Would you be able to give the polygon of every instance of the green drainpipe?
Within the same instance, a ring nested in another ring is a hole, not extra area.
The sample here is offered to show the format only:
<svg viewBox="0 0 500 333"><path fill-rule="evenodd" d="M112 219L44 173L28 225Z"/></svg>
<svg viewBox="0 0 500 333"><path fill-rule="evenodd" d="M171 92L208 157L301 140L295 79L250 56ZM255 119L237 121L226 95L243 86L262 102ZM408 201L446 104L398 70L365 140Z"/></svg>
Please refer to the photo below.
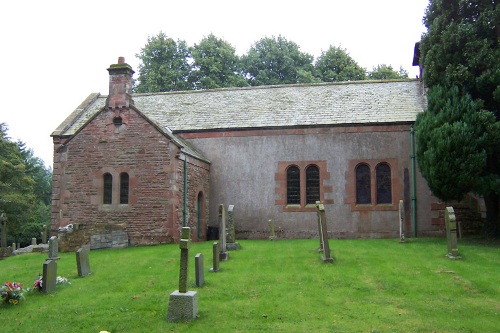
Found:
<svg viewBox="0 0 500 333"><path fill-rule="evenodd" d="M187 182L187 178L188 180L187 173L187 157L184 153L184 187L183 192L184 190L183 207L183 227L187 227L187 187L188 189Z"/></svg>
<svg viewBox="0 0 500 333"><path fill-rule="evenodd" d="M415 170L416 172L415 163L415 140L414 136L415 136L413 125L410 125L411 152L410 159L411 157L411 171L412 169L411 178L411 187L412 189L411 193L412 211L412 219L413 237L417 237L417 227L416 223L417 219L417 210L416 212L417 207L416 200L417 200L416 195L416 179Z"/></svg>

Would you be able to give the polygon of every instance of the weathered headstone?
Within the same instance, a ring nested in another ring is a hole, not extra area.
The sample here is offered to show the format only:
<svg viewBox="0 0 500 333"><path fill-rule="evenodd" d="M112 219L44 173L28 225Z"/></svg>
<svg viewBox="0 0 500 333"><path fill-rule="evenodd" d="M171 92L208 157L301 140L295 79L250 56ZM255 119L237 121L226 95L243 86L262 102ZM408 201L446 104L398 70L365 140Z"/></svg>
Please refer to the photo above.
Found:
<svg viewBox="0 0 500 333"><path fill-rule="evenodd" d="M41 236L42 244L46 244L47 242L47 225L43 225L41 233Z"/></svg>
<svg viewBox="0 0 500 333"><path fill-rule="evenodd" d="M5 214L3 213L0 214L1 238L0 247L5 248L3 247L7 247L7 218Z"/></svg>
<svg viewBox="0 0 500 333"><path fill-rule="evenodd" d="M235 241L235 230L234 205L229 205L228 207L228 211L227 232L227 239L226 246L227 250L236 250L240 248L240 243Z"/></svg>
<svg viewBox="0 0 500 333"><path fill-rule="evenodd" d="M42 282L43 280L42 288L42 292L45 293L49 293L55 290L56 289L57 269L57 265L56 261L52 260L46 260L46 261L43 265L43 269Z"/></svg>
<svg viewBox="0 0 500 333"><path fill-rule="evenodd" d="M452 259L460 258L458 250L457 239L457 225L456 218L453 207L445 207L445 221L447 237L448 251L447 256Z"/></svg>
<svg viewBox="0 0 500 333"><path fill-rule="evenodd" d="M276 237L274 226L274 224L271 218L269 221L269 225L270 233L269 240L273 240L277 238Z"/></svg>
<svg viewBox="0 0 500 333"><path fill-rule="evenodd" d="M48 259L56 260L59 259L58 252L58 239L56 236L52 236L49 240Z"/></svg>
<svg viewBox="0 0 500 333"><path fill-rule="evenodd" d="M316 206L317 218L318 226L319 242L319 246L317 250L318 252L322 252L324 251L323 244L323 236L321 220L321 216L319 208L319 206L321 203L320 201L316 201Z"/></svg>
<svg viewBox="0 0 500 333"><path fill-rule="evenodd" d="M405 242L404 229L403 231L404 221L404 207L403 200L400 200L399 203L399 224L400 238L400 242L403 243Z"/></svg>
<svg viewBox="0 0 500 333"><path fill-rule="evenodd" d="M322 258L323 262L333 262L333 259L330 254L329 241L328 237L327 226L325 210L324 206L321 202L317 205L317 209L319 210L321 226L321 238L323 246L323 256Z"/></svg>
<svg viewBox="0 0 500 333"><path fill-rule="evenodd" d="M198 253L195 257L195 276L196 286L200 287L203 286L204 282L204 258L202 253Z"/></svg>
<svg viewBox="0 0 500 333"><path fill-rule="evenodd" d="M209 270L212 272L218 272L220 269L220 249L220 245L218 242L214 242L213 245L213 267Z"/></svg>
<svg viewBox="0 0 500 333"><path fill-rule="evenodd" d="M76 258L78 275L81 277L87 276L87 275L91 274L89 259L89 256L90 246L88 245L84 246L83 246L76 251Z"/></svg>
<svg viewBox="0 0 500 333"><path fill-rule="evenodd" d="M188 272L188 262L189 250L191 242L190 237L190 227L183 227L182 229L181 238L179 246L181 250L181 256L179 280L179 289L170 294L169 305L167 315L167 321L174 322L185 319L192 320L198 315L198 299L197 292L187 290Z"/></svg>
<svg viewBox="0 0 500 333"><path fill-rule="evenodd" d="M220 252L219 256L221 261L225 261L228 260L229 256L227 252L226 243L226 232L227 234L226 225L226 218L224 206L223 204L220 204L219 207L218 219L219 223L219 229L220 237L219 235L220 247Z"/></svg>
<svg viewBox="0 0 500 333"><path fill-rule="evenodd" d="M36 238L32 238L31 243L31 245L36 246L37 244L37 239Z"/></svg>

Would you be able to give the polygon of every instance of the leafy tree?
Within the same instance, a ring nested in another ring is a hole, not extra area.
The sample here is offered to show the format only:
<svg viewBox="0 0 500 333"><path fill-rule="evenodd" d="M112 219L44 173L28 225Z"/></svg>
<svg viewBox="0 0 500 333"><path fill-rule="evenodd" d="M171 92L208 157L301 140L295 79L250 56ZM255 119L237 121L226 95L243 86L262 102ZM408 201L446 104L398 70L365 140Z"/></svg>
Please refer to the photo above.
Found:
<svg viewBox="0 0 500 333"><path fill-rule="evenodd" d="M408 72L401 67L400 66L399 72L393 69L392 65L380 64L373 68L373 70L369 73L368 74L368 78L374 80L380 80L403 79L407 79L408 77Z"/></svg>
<svg viewBox="0 0 500 333"><path fill-rule="evenodd" d="M339 47L331 46L327 51L323 51L316 61L315 68L316 77L325 82L332 82L347 81L364 80L366 77L366 72L364 68L360 67L352 57L348 53L346 50Z"/></svg>
<svg viewBox="0 0 500 333"><path fill-rule="evenodd" d="M315 80L313 74L314 68L312 64L313 56L300 51L299 46L295 43L287 40L281 36L276 37L264 37L253 45L250 49L247 54L242 57L243 68L249 83L253 86L304 83L312 82Z"/></svg>
<svg viewBox="0 0 500 333"><path fill-rule="evenodd" d="M139 73L138 82L135 86L134 90L139 93L189 90L193 88L188 79L191 71L191 65L189 64L190 54L189 49L185 41L179 40L177 42L167 36L161 31L157 36L149 37L147 43L136 56L141 62L138 67Z"/></svg>
<svg viewBox="0 0 500 333"><path fill-rule="evenodd" d="M418 117L416 123L419 166L434 194L444 200L461 198L471 190L484 196L486 207L489 232L499 234L500 173L500 127L499 123L500 87L500 49L498 45L498 19L500 15L500 7L496 7L495 1L487 0L464 1L460 0L431 0L424 18L424 22L428 30L423 36L420 45L421 57L420 62L423 66L423 79L428 88L428 104L427 111Z"/></svg>
<svg viewBox="0 0 500 333"><path fill-rule="evenodd" d="M239 69L239 59L235 52L235 48L225 41L211 34L209 36L202 39L199 44L195 44L191 49L193 61L193 70L191 74L191 79L196 89L210 89L230 87L236 87L249 86Z"/></svg>
<svg viewBox="0 0 500 333"><path fill-rule="evenodd" d="M6 213L8 220L8 240L28 244L32 237L38 237L43 224L49 225L50 221L51 189L51 179L52 173L50 169L46 169L43 163L39 158L35 158L32 151L26 148L24 143L11 141L7 134L7 124L1 123L0 128L0 211Z"/></svg>

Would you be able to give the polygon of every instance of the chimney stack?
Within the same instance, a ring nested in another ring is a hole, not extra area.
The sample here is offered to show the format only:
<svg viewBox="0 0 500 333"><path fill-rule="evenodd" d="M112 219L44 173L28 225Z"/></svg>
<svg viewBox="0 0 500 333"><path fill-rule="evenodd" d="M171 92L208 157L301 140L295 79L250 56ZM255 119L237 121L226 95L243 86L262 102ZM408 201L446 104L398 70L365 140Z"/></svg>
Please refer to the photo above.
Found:
<svg viewBox="0 0 500 333"><path fill-rule="evenodd" d="M131 66L126 63L124 57L118 57L118 64L113 64L107 69L109 73L109 94L106 102L106 106L111 109L118 108L127 108L134 103L131 96L133 81L133 76L134 72L131 67Z"/></svg>

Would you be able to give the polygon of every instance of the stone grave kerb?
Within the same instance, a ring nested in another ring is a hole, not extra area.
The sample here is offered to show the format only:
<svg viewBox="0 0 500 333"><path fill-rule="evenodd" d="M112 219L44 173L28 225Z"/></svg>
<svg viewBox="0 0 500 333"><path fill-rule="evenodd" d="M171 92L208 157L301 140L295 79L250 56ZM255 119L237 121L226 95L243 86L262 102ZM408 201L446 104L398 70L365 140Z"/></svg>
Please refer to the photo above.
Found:
<svg viewBox="0 0 500 333"><path fill-rule="evenodd" d="M220 260L223 261L227 261L229 256L227 252L226 241L226 236L227 232L226 227L226 218L225 209L223 204L220 204L218 213L219 231L220 254Z"/></svg>
<svg viewBox="0 0 500 333"><path fill-rule="evenodd" d="M400 239L400 243L404 243L405 242L404 229L403 231L404 221L404 204L403 200L400 200L399 203L399 210L398 208L399 216L399 229Z"/></svg>
<svg viewBox="0 0 500 333"><path fill-rule="evenodd" d="M321 202L320 204L319 202L318 209L320 213L321 228L323 245L323 256L322 258L323 262L329 262L333 263L333 259L331 256L330 252L328 235L327 226L326 215L324 206Z"/></svg>
<svg viewBox="0 0 500 333"><path fill-rule="evenodd" d="M321 203L320 201L316 201L315 206L316 204L317 220L318 225L319 241L319 246L317 250L318 252L322 252L324 251L323 240L323 236L321 220L321 215L319 206Z"/></svg>
<svg viewBox="0 0 500 333"><path fill-rule="evenodd" d="M457 237L457 225L456 218L453 207L445 207L445 224L446 228L447 238L448 251L447 256L452 259L456 259L460 258L458 250Z"/></svg>

